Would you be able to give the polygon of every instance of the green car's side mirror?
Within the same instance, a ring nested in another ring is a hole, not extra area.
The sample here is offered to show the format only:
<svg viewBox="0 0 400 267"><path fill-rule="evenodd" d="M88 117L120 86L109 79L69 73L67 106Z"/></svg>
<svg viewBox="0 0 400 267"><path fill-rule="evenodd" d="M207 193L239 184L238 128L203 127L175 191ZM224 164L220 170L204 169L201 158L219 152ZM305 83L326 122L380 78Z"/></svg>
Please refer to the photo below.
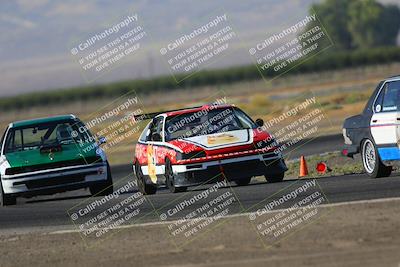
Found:
<svg viewBox="0 0 400 267"><path fill-rule="evenodd" d="M105 137L99 137L98 140L98 144L101 145L106 143L107 141Z"/></svg>

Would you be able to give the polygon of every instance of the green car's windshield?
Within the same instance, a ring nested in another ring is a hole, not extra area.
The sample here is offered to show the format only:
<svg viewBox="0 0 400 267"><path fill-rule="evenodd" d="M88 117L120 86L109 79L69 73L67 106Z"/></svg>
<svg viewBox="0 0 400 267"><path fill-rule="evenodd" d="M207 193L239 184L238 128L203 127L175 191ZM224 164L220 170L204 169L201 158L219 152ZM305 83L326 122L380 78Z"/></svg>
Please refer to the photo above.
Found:
<svg viewBox="0 0 400 267"><path fill-rule="evenodd" d="M177 116L166 118L165 135L167 141L177 139L203 135L226 132L244 129L253 129L257 127L253 121L244 112L237 108L219 108L214 110L187 113Z"/></svg>
<svg viewBox="0 0 400 267"><path fill-rule="evenodd" d="M37 149L46 145L64 145L76 143L89 142L94 140L88 131L81 129L86 129L81 121L64 121L62 122L55 122L39 124L24 127L12 128L9 131L6 138L5 153L9 153L28 150Z"/></svg>

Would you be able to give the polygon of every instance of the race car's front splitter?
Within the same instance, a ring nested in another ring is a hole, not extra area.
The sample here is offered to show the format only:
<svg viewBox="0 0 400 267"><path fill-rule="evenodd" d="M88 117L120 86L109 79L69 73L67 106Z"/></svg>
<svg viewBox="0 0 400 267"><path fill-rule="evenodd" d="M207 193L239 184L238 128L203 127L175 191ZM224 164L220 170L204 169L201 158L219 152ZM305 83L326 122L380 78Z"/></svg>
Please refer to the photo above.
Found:
<svg viewBox="0 0 400 267"><path fill-rule="evenodd" d="M104 162L95 164L75 166L70 167L53 169L44 171L39 171L15 175L7 175L2 177L2 184L4 193L19 196L32 196L42 194L66 191L71 190L88 187L90 185L97 182L107 180L107 166Z"/></svg>
<svg viewBox="0 0 400 267"><path fill-rule="evenodd" d="M280 154L270 153L265 154L260 154L243 157L231 158L184 165L173 165L172 167L175 178L175 186L192 186L209 183L214 183L226 179L230 181L234 181L256 176L280 174L288 170L284 161ZM142 170L145 177L148 177L148 170L147 166L142 166ZM158 166L161 173L165 167L160 165Z"/></svg>

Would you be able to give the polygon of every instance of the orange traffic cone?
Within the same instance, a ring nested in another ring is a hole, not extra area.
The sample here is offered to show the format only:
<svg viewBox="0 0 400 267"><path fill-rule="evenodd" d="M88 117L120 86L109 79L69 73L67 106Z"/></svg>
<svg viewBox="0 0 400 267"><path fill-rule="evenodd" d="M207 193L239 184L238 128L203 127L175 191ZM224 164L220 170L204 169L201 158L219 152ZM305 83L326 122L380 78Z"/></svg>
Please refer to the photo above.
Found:
<svg viewBox="0 0 400 267"><path fill-rule="evenodd" d="M304 156L301 156L300 163L300 167L299 178L303 177L308 176L308 169L306 161Z"/></svg>

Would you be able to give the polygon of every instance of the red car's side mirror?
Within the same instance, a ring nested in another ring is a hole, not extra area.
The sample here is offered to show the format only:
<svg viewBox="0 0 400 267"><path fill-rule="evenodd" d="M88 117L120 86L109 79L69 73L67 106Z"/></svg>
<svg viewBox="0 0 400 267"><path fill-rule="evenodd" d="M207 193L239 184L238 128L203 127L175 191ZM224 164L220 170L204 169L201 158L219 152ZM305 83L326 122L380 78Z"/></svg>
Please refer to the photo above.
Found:
<svg viewBox="0 0 400 267"><path fill-rule="evenodd" d="M258 118L255 122L257 126L262 127L264 125L264 121L262 119Z"/></svg>
<svg viewBox="0 0 400 267"><path fill-rule="evenodd" d="M160 134L158 133L153 133L151 137L152 142L153 141L160 142L162 141L162 138Z"/></svg>

